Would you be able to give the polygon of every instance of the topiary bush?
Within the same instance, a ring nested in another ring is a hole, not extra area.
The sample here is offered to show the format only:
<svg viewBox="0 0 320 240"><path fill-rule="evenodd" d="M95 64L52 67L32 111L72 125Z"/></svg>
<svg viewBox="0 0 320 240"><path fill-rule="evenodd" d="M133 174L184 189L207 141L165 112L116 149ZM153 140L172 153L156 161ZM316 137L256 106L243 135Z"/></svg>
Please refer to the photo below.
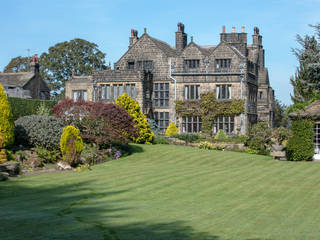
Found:
<svg viewBox="0 0 320 240"><path fill-rule="evenodd" d="M139 105L138 102L133 99L125 93L123 95L118 97L115 101L116 104L121 107L128 111L129 115L132 117L135 124L135 126L138 130L138 134L137 135L132 137L133 141L137 143L141 143L150 144L152 143L154 137L154 133L151 130L150 125L147 120L146 116L142 113Z"/></svg>
<svg viewBox="0 0 320 240"><path fill-rule="evenodd" d="M177 134L178 134L178 129L175 124L174 122L171 122L167 128L165 132L166 137L167 136L171 136Z"/></svg>
<svg viewBox="0 0 320 240"><path fill-rule="evenodd" d="M220 131L219 129L216 135L214 138L214 140L219 141L225 141L229 138L228 137L224 131L225 130L220 129Z"/></svg>
<svg viewBox="0 0 320 240"><path fill-rule="evenodd" d="M314 145L313 141L314 137L314 123L312 120L304 119L293 120L292 123L291 127L292 133L292 137L289 138L286 149L286 155L288 160L293 161L311 161L314 153Z"/></svg>
<svg viewBox="0 0 320 240"><path fill-rule="evenodd" d="M59 149L59 143L63 128L65 126L62 120L52 116L47 116L31 115L22 117L15 121L15 128L14 130L16 138L15 139L15 145L21 145L35 147L37 146L45 148L49 150Z"/></svg>
<svg viewBox="0 0 320 240"><path fill-rule="evenodd" d="M66 127L63 130L60 140L60 149L64 160L70 164L71 166L75 166L79 163L80 155L84 147L82 139L80 136L80 130L70 125Z"/></svg>
<svg viewBox="0 0 320 240"><path fill-rule="evenodd" d="M13 117L6 93L5 92L3 87L0 83L0 133L3 139L2 144L4 148L13 144L14 140L14 126Z"/></svg>
<svg viewBox="0 0 320 240"><path fill-rule="evenodd" d="M270 128L268 123L266 122L262 122L255 124L249 131L247 143L247 144L251 149L263 151L267 149L271 142L271 128Z"/></svg>

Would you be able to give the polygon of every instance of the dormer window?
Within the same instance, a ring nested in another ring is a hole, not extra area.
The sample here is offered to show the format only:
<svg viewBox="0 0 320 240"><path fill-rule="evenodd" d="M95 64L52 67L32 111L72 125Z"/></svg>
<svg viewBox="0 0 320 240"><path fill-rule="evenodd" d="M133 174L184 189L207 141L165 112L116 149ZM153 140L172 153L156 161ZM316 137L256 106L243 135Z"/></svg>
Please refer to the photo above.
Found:
<svg viewBox="0 0 320 240"><path fill-rule="evenodd" d="M128 61L128 69L130 70L134 70L134 66L135 62L133 61Z"/></svg>
<svg viewBox="0 0 320 240"><path fill-rule="evenodd" d="M187 60L184 60L184 63L185 69L196 69L200 68L200 60L198 59L191 59Z"/></svg>
<svg viewBox="0 0 320 240"><path fill-rule="evenodd" d="M231 69L231 59L216 59L215 62L215 67L217 71L222 71Z"/></svg>

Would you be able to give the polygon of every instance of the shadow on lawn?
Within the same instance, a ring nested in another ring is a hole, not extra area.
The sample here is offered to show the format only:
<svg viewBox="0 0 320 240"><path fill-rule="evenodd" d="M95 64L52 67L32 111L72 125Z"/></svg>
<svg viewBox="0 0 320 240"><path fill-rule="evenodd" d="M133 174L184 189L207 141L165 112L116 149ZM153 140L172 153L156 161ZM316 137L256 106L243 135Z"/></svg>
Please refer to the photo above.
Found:
<svg viewBox="0 0 320 240"><path fill-rule="evenodd" d="M128 224L123 223L126 219L125 210L129 208L118 207L126 198L120 196L129 190L115 191L107 191L107 186L99 186L92 190L95 183L86 181L66 184L50 183L46 185L27 187L22 186L21 182L13 181L4 183L0 183L0 219L2 223L0 225L1 239L11 240L20 239L46 240L51 239L75 239L79 240L84 239L94 240L98 239L107 240L165 240L181 239L186 240L196 239L205 240L216 240L221 239L217 236L213 236L203 232L197 232L183 221L169 222L155 224L151 224L147 222L136 222ZM116 199L114 195L119 195Z"/></svg>

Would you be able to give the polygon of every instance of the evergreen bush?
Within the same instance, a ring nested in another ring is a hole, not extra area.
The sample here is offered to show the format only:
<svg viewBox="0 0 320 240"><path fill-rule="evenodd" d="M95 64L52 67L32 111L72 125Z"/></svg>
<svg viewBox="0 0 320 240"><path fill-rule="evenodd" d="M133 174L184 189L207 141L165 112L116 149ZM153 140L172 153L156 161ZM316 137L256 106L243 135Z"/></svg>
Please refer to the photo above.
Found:
<svg viewBox="0 0 320 240"><path fill-rule="evenodd" d="M292 127L291 125L292 134L293 136L289 138L287 145L286 152L287 159L291 161L308 161L312 160L313 155L314 151L314 145L313 141L314 137L314 123L312 120L304 119L300 119L292 121Z"/></svg>
<svg viewBox="0 0 320 240"><path fill-rule="evenodd" d="M138 102L133 99L125 93L123 95L118 97L115 101L116 104L121 107L127 110L130 116L132 117L136 127L138 130L138 135L133 137L132 138L134 142L139 143L151 144L153 140L154 136L154 134L151 130L150 124L148 122L146 116L142 113L139 105Z"/></svg>
<svg viewBox="0 0 320 240"><path fill-rule="evenodd" d="M49 150L59 149L59 143L63 128L65 126L61 120L57 118L52 116L47 116L31 115L22 117L15 121L15 128L14 130L16 138L15 139L15 145L21 145L35 147L37 146L45 148Z"/></svg>
<svg viewBox="0 0 320 240"><path fill-rule="evenodd" d="M228 137L224 131L225 130L220 129L220 131L219 129L215 137L214 136L214 140L218 141L222 141L222 142L227 140L228 138Z"/></svg>
<svg viewBox="0 0 320 240"><path fill-rule="evenodd" d="M4 148L13 144L14 140L14 126L13 117L6 93L5 92L3 87L0 83L0 135L2 135L3 140L2 144Z"/></svg>
<svg viewBox="0 0 320 240"><path fill-rule="evenodd" d="M71 166L75 166L79 163L80 155L84 147L82 139L80 136L80 130L70 125L66 127L63 130L60 140L60 149L64 160L70 164Z"/></svg>
<svg viewBox="0 0 320 240"><path fill-rule="evenodd" d="M167 136L171 136L177 134L178 134L178 129L175 124L174 122L171 122L167 128L165 134Z"/></svg>
<svg viewBox="0 0 320 240"><path fill-rule="evenodd" d="M247 144L251 149L263 151L267 149L271 142L271 129L268 124L267 122L260 122L256 124L249 130Z"/></svg>
<svg viewBox="0 0 320 240"><path fill-rule="evenodd" d="M190 133L183 133L181 134L175 134L171 136L171 137L179 139L184 141L188 143L197 141L199 139L199 135Z"/></svg>

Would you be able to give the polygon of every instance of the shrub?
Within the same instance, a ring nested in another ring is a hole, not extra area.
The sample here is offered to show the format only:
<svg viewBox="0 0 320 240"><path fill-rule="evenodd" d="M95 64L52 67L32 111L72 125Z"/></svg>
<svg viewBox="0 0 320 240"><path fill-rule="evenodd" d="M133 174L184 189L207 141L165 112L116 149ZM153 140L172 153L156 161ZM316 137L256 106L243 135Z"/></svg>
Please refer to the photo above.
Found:
<svg viewBox="0 0 320 240"><path fill-rule="evenodd" d="M0 83L0 136L1 134L3 139L2 142L2 147L6 147L11 145L14 141L14 126L13 117L6 93L5 92L3 87Z"/></svg>
<svg viewBox="0 0 320 240"><path fill-rule="evenodd" d="M221 150L223 151L226 147L226 145L224 144L213 144L209 142L205 141L206 142L202 142L197 146L201 149L214 150Z"/></svg>
<svg viewBox="0 0 320 240"><path fill-rule="evenodd" d="M169 144L168 140L166 138L157 136L157 137L154 138L153 144Z"/></svg>
<svg viewBox="0 0 320 240"><path fill-rule="evenodd" d="M46 102L41 102L37 109L36 114L36 115L49 116L51 115L51 111L49 107L44 103Z"/></svg>
<svg viewBox="0 0 320 240"><path fill-rule="evenodd" d="M256 150L265 150L271 142L271 130L267 122L259 122L261 123L256 124L249 130L248 139L247 143L250 148Z"/></svg>
<svg viewBox="0 0 320 240"><path fill-rule="evenodd" d="M42 160L43 163L55 163L59 161L60 158L61 160L61 152L58 150L57 149L51 150L46 149L42 147L36 147L36 150L35 148L38 157Z"/></svg>
<svg viewBox="0 0 320 240"><path fill-rule="evenodd" d="M66 127L63 130L60 140L60 149L64 160L70 164L72 166L76 166L79 162L80 155L83 149L84 148L82 139L80 136L80 130L70 125Z"/></svg>
<svg viewBox="0 0 320 240"><path fill-rule="evenodd" d="M161 134L158 126L155 120L147 118L147 120L150 126L151 130L155 135L155 136L159 136Z"/></svg>
<svg viewBox="0 0 320 240"><path fill-rule="evenodd" d="M123 95L118 97L115 101L116 104L121 107L127 110L129 114L133 119L135 126L138 130L138 135L132 136L133 141L137 143L142 143L151 144L153 140L154 136L154 134L151 130L150 125L147 120L145 115L143 114L142 113L139 104L133 99L125 93Z"/></svg>
<svg viewBox="0 0 320 240"><path fill-rule="evenodd" d="M214 138L215 141L220 141L222 142L227 140L228 138L228 137L224 131L225 130L220 129L220 131L219 129L215 137Z"/></svg>
<svg viewBox="0 0 320 240"><path fill-rule="evenodd" d="M51 116L46 116L33 115L27 116L22 117L15 121L15 134L16 138L15 141L16 145L21 145L34 147L39 146L51 150L55 149L59 149L59 143L61 134L64 126L63 122L59 119L55 117Z"/></svg>
<svg viewBox="0 0 320 240"><path fill-rule="evenodd" d="M166 137L167 136L171 136L177 134L178 134L178 130L174 122L171 122L167 128L165 132Z"/></svg>
<svg viewBox="0 0 320 240"><path fill-rule="evenodd" d="M97 145L101 148L107 147L116 143L128 143L132 137L137 135L137 129L135 128L133 120L126 110L114 104L106 104L102 102L77 101L75 102L69 99L62 100L53 108L55 116L61 119L67 124L72 124L80 130L82 139L88 143L93 143Z"/></svg>
<svg viewBox="0 0 320 240"><path fill-rule="evenodd" d="M314 135L313 129L314 125L314 122L310 120L306 119L298 119L300 120L296 120L292 121L292 125L291 128L293 136L289 138L287 145L286 152L287 159L291 161L308 161L312 160L314 149L314 145L313 141Z"/></svg>
<svg viewBox="0 0 320 240"><path fill-rule="evenodd" d="M54 101L49 100L29 99L17 98L9 97L8 99L11 106L12 111L14 120L16 120L21 117L31 115L36 115L41 105L43 105L48 109L50 109L50 115L52 107L57 103Z"/></svg>
<svg viewBox="0 0 320 240"><path fill-rule="evenodd" d="M285 141L288 140L291 134L289 129L282 127L280 127L276 129L272 132L272 137L276 142L279 146L280 145Z"/></svg>
<svg viewBox="0 0 320 240"><path fill-rule="evenodd" d="M197 141L199 139L199 135L195 134L187 133L184 133L180 134L175 134L171 136L171 137L179 139L184 141L188 143Z"/></svg>
<svg viewBox="0 0 320 240"><path fill-rule="evenodd" d="M79 123L80 125L81 135L87 142L96 144L101 148L105 148L112 145L119 144L124 144L130 142L131 138L136 138L138 130L136 129L132 118L125 109L122 108L115 104L107 104L100 102L96 102L90 107L89 111L89 115L84 117Z"/></svg>

